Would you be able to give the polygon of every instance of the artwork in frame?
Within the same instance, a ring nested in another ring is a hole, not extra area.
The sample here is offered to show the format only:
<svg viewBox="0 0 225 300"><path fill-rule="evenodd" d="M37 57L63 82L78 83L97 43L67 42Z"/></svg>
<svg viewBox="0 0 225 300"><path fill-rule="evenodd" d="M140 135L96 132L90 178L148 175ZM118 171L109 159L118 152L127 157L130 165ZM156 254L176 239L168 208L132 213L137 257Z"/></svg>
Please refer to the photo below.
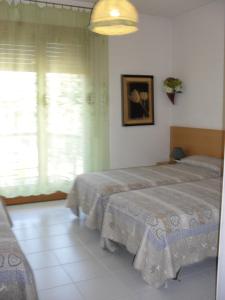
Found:
<svg viewBox="0 0 225 300"><path fill-rule="evenodd" d="M154 77L151 75L121 75L122 85L122 96L123 126L149 125L154 125Z"/></svg>

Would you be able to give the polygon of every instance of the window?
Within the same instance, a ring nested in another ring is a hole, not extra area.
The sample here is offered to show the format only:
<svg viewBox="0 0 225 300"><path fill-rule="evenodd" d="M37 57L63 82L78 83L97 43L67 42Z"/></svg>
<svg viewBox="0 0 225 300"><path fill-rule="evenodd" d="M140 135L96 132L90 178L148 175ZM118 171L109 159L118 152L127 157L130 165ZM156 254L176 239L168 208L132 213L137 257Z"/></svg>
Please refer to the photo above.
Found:
<svg viewBox="0 0 225 300"><path fill-rule="evenodd" d="M6 3L0 2L0 80L1 84L0 97L0 194L7 197L27 196L53 193L57 191L68 192L76 175L85 172L105 168L108 160L107 133L108 126L107 77L107 40L102 37L97 37L89 32L85 22L89 19L86 13L74 12L62 9L43 9L30 5L19 5L15 7L8 7ZM53 20L57 20L57 25L53 25ZM5 20L6 15L10 20ZM59 19L63 16L62 23Z"/></svg>

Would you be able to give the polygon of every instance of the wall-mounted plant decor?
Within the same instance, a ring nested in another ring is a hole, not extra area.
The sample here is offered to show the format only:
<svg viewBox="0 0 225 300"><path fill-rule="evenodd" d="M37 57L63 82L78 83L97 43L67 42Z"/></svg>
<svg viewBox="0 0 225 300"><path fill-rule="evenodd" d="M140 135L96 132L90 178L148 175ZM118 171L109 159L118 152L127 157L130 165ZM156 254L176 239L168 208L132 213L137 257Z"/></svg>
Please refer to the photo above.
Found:
<svg viewBox="0 0 225 300"><path fill-rule="evenodd" d="M170 77L165 80L164 79L163 87L164 85L164 90L169 98L174 105L175 103L175 97L176 93L182 93L183 89L183 84L181 80L176 78Z"/></svg>

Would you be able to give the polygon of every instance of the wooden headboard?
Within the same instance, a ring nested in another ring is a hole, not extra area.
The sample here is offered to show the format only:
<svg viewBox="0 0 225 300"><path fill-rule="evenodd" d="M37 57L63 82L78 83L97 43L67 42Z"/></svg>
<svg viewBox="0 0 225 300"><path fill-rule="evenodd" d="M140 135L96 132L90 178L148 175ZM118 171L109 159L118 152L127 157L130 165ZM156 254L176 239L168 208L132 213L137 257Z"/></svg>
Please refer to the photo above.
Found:
<svg viewBox="0 0 225 300"><path fill-rule="evenodd" d="M197 128L182 127L178 127L172 126L170 132L170 143L171 151L175 147L182 147L186 154L187 155L195 155L199 154L211 156L219 158L223 158L224 154L224 131L222 130L203 129Z"/></svg>

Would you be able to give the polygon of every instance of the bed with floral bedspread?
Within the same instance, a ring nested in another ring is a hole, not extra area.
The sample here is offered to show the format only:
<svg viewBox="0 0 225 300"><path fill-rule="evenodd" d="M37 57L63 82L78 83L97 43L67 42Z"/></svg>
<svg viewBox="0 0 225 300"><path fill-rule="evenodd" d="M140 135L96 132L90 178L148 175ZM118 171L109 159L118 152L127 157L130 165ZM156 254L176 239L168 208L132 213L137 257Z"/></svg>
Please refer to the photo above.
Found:
<svg viewBox="0 0 225 300"><path fill-rule="evenodd" d="M101 172L95 172L81 175L77 177L67 198L67 207L71 208L75 215L79 215L79 207L87 215L86 224L91 229L101 229L104 215L104 211L109 198L112 194L134 190L137 190L159 186L200 180L208 178L214 178L220 176L218 173L213 170L197 166L179 163L180 164L172 164L157 166L141 167L122 169L118 169Z"/></svg>
<svg viewBox="0 0 225 300"><path fill-rule="evenodd" d="M0 299L5 300L38 300L35 283L32 271L22 251L19 246L17 241L11 229L10 225L10 220L5 208L0 200Z"/></svg>
<svg viewBox="0 0 225 300"><path fill-rule="evenodd" d="M110 197L105 211L102 232L102 244L110 250L115 250L117 244L125 245L129 252L135 254L134 267L142 272L143 279L152 286L159 287L163 285L167 279L174 278L181 267L201 261L208 257L217 257L218 232L220 215L222 180L219 178L192 182L178 184L116 194Z"/></svg>

